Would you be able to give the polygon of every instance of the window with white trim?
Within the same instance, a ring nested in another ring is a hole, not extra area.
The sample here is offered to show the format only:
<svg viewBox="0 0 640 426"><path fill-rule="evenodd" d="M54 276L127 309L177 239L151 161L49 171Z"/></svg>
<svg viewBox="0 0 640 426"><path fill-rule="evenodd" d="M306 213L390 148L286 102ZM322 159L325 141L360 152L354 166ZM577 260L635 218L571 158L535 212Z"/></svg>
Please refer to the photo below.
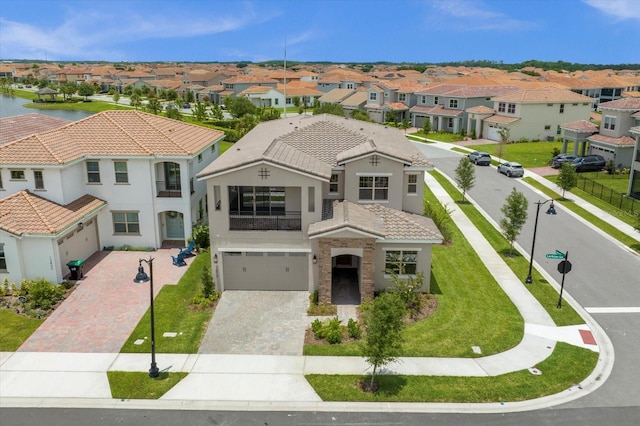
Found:
<svg viewBox="0 0 640 426"><path fill-rule="evenodd" d="M401 102L405 102L406 100L406 94L402 93L398 95L398 101Z"/></svg>
<svg viewBox="0 0 640 426"><path fill-rule="evenodd" d="M370 92L369 95L369 100L374 101L378 100L377 99L377 93L375 92Z"/></svg>
<svg viewBox="0 0 640 426"><path fill-rule="evenodd" d="M339 175L337 174L332 174L330 179L329 188L329 193L338 193L339 191Z"/></svg>
<svg viewBox="0 0 640 426"><path fill-rule="evenodd" d="M41 170L34 170L34 186L36 190L41 190L45 189L44 186L43 171Z"/></svg>
<svg viewBox="0 0 640 426"><path fill-rule="evenodd" d="M140 228L138 212L136 211L122 211L120 212L112 212L112 218L114 229L114 234L133 234L140 235Z"/></svg>
<svg viewBox="0 0 640 426"><path fill-rule="evenodd" d="M434 105L438 105L439 99L438 95L437 97L436 95L434 98Z"/></svg>
<svg viewBox="0 0 640 426"><path fill-rule="evenodd" d="M25 171L23 170L11 170L10 172L10 176L11 180L25 180Z"/></svg>
<svg viewBox="0 0 640 426"><path fill-rule="evenodd" d="M457 109L458 107L458 100L456 99L450 99L449 102L449 108L453 109Z"/></svg>
<svg viewBox="0 0 640 426"><path fill-rule="evenodd" d="M562 114L564 113L564 110L565 104L560 104L559 109L559 113Z"/></svg>
<svg viewBox="0 0 640 426"><path fill-rule="evenodd" d="M447 127L451 129L453 128L454 123L453 118L448 118L447 121Z"/></svg>
<svg viewBox="0 0 640 426"><path fill-rule="evenodd" d="M616 122L616 117L614 116L605 116L604 119L604 128L610 130L615 130Z"/></svg>
<svg viewBox="0 0 640 426"><path fill-rule="evenodd" d="M516 106L516 105L511 103L507 105L509 106L508 107L507 112L511 114L515 114Z"/></svg>
<svg viewBox="0 0 640 426"><path fill-rule="evenodd" d="M0 169L0 189L3 189L2 171L2 169Z"/></svg>
<svg viewBox="0 0 640 426"><path fill-rule="evenodd" d="M417 175L413 174L415 175L408 175L408 180L407 193L410 194L416 194L417 192Z"/></svg>
<svg viewBox="0 0 640 426"><path fill-rule="evenodd" d="M426 104L427 102L427 96L423 95L421 97L421 102L419 103L423 104Z"/></svg>
<svg viewBox="0 0 640 426"><path fill-rule="evenodd" d="M388 196L389 176L359 176L359 200L388 200Z"/></svg>
<svg viewBox="0 0 640 426"><path fill-rule="evenodd" d="M417 271L417 263L418 251L402 250L395 251L385 251L385 274L408 275L415 275Z"/></svg>
<svg viewBox="0 0 640 426"><path fill-rule="evenodd" d="M498 105L498 112L505 112L506 110L506 103L502 102L499 102Z"/></svg>
<svg viewBox="0 0 640 426"><path fill-rule="evenodd" d="M87 178L87 182L90 183L99 183L101 182L100 177L99 162L97 161L86 161Z"/></svg>
<svg viewBox="0 0 640 426"><path fill-rule="evenodd" d="M127 162L123 161L114 161L115 182L118 183L128 183L128 169Z"/></svg>
<svg viewBox="0 0 640 426"><path fill-rule="evenodd" d="M5 253L4 248L4 244L0 243L0 271L6 272L7 270L6 256Z"/></svg>

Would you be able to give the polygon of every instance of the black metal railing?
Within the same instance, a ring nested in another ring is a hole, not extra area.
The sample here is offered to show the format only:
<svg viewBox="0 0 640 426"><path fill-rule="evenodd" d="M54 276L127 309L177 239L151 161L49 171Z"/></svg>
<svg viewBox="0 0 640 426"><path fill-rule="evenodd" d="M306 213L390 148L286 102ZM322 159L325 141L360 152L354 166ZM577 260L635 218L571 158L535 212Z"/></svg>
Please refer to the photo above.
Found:
<svg viewBox="0 0 640 426"><path fill-rule="evenodd" d="M280 214L274 214L268 215L257 213L239 213L231 212L229 216L230 230L267 230L290 231L301 231L301 211L287 211Z"/></svg>
<svg viewBox="0 0 640 426"><path fill-rule="evenodd" d="M632 214L636 211L640 211L640 200L630 197L625 194L616 191L582 174L578 174L577 185L578 188L606 202L619 209Z"/></svg>
<svg viewBox="0 0 640 426"><path fill-rule="evenodd" d="M156 181L157 197L181 197L182 195L181 187L180 183L177 183L165 181Z"/></svg>

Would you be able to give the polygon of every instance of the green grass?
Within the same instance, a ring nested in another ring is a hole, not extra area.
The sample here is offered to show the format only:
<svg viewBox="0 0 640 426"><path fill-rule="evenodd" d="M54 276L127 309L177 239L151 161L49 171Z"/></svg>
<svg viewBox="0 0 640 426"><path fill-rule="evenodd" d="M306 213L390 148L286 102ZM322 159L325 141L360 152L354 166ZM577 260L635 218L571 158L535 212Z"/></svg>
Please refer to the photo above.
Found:
<svg viewBox="0 0 640 426"><path fill-rule="evenodd" d="M512 257L509 255L510 251L509 243L499 231L470 203L457 203L457 205L468 217L515 274L523 279L528 275L529 261L514 249ZM559 297L558 293L534 267L532 271L533 284L525 286L546 310L558 326L583 324L584 320L580 316L570 305L564 304L561 309L556 308ZM430 172L454 200L461 200L461 194L444 176L436 172Z"/></svg>
<svg viewBox="0 0 640 426"><path fill-rule="evenodd" d="M628 190L629 182L630 178L630 174L611 174L600 172L581 172L580 175L588 178L595 181L603 186L619 193L626 194Z"/></svg>
<svg viewBox="0 0 640 426"><path fill-rule="evenodd" d="M23 316L16 314L13 310L7 309L0 309L0 352L15 352L29 337L44 321L44 319L37 319Z"/></svg>
<svg viewBox="0 0 640 426"><path fill-rule="evenodd" d="M206 251L197 255L177 285L165 285L154 300L154 311L156 335L156 351L160 353L184 353L188 354L197 353L201 339L213 314L213 310L194 310L189 307L192 299L202 287L201 280L201 274L204 266L210 262L210 252ZM150 347L149 338L141 345L135 345L133 341L150 336L150 315L148 310L121 349L122 353L150 353ZM163 332L178 332L177 337L162 337Z"/></svg>
<svg viewBox="0 0 640 426"><path fill-rule="evenodd" d="M557 393L568 389L584 380L595 368L598 358L598 353L564 343L558 342L551 356L536 366L543 374L534 376L528 369L493 377L406 376L402 375L391 375L377 376L376 380L380 385L380 390L375 393L362 392L357 385L358 380L368 380L366 376L342 375L309 375L305 377L323 401L407 402L483 403L488 402L504 402L523 401Z"/></svg>
<svg viewBox="0 0 640 426"><path fill-rule="evenodd" d="M457 133L437 132L430 132L427 134L421 131L415 133L409 134L411 135L430 139L442 142L457 142L463 140L463 136Z"/></svg>
<svg viewBox="0 0 640 426"><path fill-rule="evenodd" d="M552 153L555 148L562 149L562 142L526 142L512 143L505 145L501 158L511 161L520 162L525 168L532 167L539 167L548 166L553 157ZM497 156L497 152L499 148L499 143L492 144L474 145L473 149L487 152L493 156ZM568 145L568 152L572 152L573 143L571 141Z"/></svg>
<svg viewBox="0 0 640 426"><path fill-rule="evenodd" d="M431 317L408 326L404 333L405 341L402 356L423 357L476 357L503 352L517 345L522 337L524 329L523 319L511 301L499 286L459 230L454 226L452 232L453 244L448 246L440 245L433 246L431 285L431 289L438 301L438 309ZM332 345L304 345L304 355L362 355L358 341L352 343ZM438 201L426 187L425 199L432 202ZM472 346L479 346L482 351L480 355L473 353Z"/></svg>
<svg viewBox="0 0 640 426"><path fill-rule="evenodd" d="M562 200L560 194L550 189L531 178L524 178L524 181L541 191L546 195L581 217L593 225L599 228L606 233L623 244L640 253L640 243L626 234L622 232L612 225L587 211L569 199ZM593 200L588 197L595 198L583 193L579 195L595 205L600 206ZM607 206L602 206L603 210L610 211L613 207L609 205ZM622 219L619 209L617 213L613 212L612 214ZM575 187L571 192L577 192Z"/></svg>
<svg viewBox="0 0 640 426"><path fill-rule="evenodd" d="M110 371L107 374L112 396L114 399L159 399L169 390L183 379L188 374L185 372L177 372L175 373L161 372L159 378L151 378L147 372L132 372Z"/></svg>
<svg viewBox="0 0 640 426"><path fill-rule="evenodd" d="M233 144L234 143L223 141L222 140L219 144L219 153L220 155L227 151Z"/></svg>
<svg viewBox="0 0 640 426"><path fill-rule="evenodd" d="M93 100L90 102L60 103L37 103L25 104L24 107L33 109L44 110L79 110L93 113L97 113L109 110L130 110L134 108L126 105L117 105L112 103L101 101Z"/></svg>

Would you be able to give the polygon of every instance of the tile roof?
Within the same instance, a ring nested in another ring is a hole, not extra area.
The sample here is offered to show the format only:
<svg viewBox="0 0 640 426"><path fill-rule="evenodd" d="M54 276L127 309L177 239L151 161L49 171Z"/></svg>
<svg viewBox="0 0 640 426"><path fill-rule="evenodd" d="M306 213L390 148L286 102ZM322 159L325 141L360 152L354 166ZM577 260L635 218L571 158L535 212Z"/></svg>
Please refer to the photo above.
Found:
<svg viewBox="0 0 640 426"><path fill-rule="evenodd" d="M56 235L75 223L106 205L106 202L90 195L85 195L66 205L60 205L25 190L0 199L0 229L9 233L20 236L26 234L49 235Z"/></svg>
<svg viewBox="0 0 640 426"><path fill-rule="evenodd" d="M465 111L469 113L490 114L496 113L495 112L495 110L486 106L482 105L478 105L478 106L471 107L466 109Z"/></svg>
<svg viewBox="0 0 640 426"><path fill-rule="evenodd" d="M17 140L36 133L61 127L71 122L65 119L50 116L37 113L30 113L21 115L0 118L0 145Z"/></svg>
<svg viewBox="0 0 640 426"><path fill-rule="evenodd" d="M385 241L391 241L395 240L438 243L443 242L443 237L432 219L424 216L388 208L380 204L358 204L346 201L334 200L333 205L333 217L309 225L308 233L309 237L320 236L329 232L337 231L348 228L372 234Z"/></svg>
<svg viewBox="0 0 640 426"><path fill-rule="evenodd" d="M257 162L266 160L296 170L328 179L331 175L332 168L359 156L370 154L382 154L415 167L428 167L432 166L416 147L406 139L400 130L375 123L370 123L327 114L310 116L299 116L260 123L230 149L199 173L198 178L213 175Z"/></svg>
<svg viewBox="0 0 640 426"><path fill-rule="evenodd" d="M160 156L191 157L224 136L223 132L185 123L155 115L133 110L112 110L102 112L55 129L38 133L0 146L0 164L23 165L62 165L88 156L147 157Z"/></svg>
<svg viewBox="0 0 640 426"><path fill-rule="evenodd" d="M336 88L322 95L318 100L322 103L336 103L342 101L348 97L355 92L353 89L340 89Z"/></svg>
<svg viewBox="0 0 640 426"><path fill-rule="evenodd" d="M464 112L462 110L454 109L445 109L443 105L438 104L434 106L419 106L417 105L411 108L411 112L417 112L429 114L453 117L461 116Z"/></svg>
<svg viewBox="0 0 640 426"><path fill-rule="evenodd" d="M594 124L586 120L579 120L573 122L565 123L561 124L560 128L574 131L580 133L592 133L597 132L599 128Z"/></svg>
<svg viewBox="0 0 640 426"><path fill-rule="evenodd" d="M500 123L509 124L517 121L521 119L518 117L510 117L498 115L494 115L485 119L485 122Z"/></svg>
<svg viewBox="0 0 640 426"><path fill-rule="evenodd" d="M627 110L640 110L640 98L630 97L625 97L615 100L601 103L597 106L600 108L610 109Z"/></svg>
<svg viewBox="0 0 640 426"><path fill-rule="evenodd" d="M595 134L588 137L587 139L592 142L603 142L611 145L622 146L635 146L635 139L628 136L624 136L616 138L602 135L600 134Z"/></svg>
<svg viewBox="0 0 640 426"><path fill-rule="evenodd" d="M594 100L590 97L578 94L570 90L557 88L555 87L547 86L545 87L530 89L524 89L517 91L494 97L492 101L504 101L528 103L567 102L585 102L592 103Z"/></svg>
<svg viewBox="0 0 640 426"><path fill-rule="evenodd" d="M340 103L344 107L359 107L365 104L367 100L368 96L368 92L364 91L357 91L349 96Z"/></svg>
<svg viewBox="0 0 640 426"><path fill-rule="evenodd" d="M446 83L428 87L416 93L418 95L424 95L428 94L464 98L487 97L496 96L520 90L520 88L516 86L488 85L476 86L457 84L446 84Z"/></svg>

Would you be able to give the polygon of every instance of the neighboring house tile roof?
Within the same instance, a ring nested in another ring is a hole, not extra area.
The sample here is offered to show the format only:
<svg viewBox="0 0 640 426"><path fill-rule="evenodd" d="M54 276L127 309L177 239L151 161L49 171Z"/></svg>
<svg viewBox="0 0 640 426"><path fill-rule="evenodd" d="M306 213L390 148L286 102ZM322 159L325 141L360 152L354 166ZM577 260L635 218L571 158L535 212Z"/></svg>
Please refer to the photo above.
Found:
<svg viewBox="0 0 640 426"><path fill-rule="evenodd" d="M87 156L149 157L158 156L191 157L224 136L223 132L185 123L155 115L133 110L111 110L99 113L56 129L38 133L0 146L0 164L21 165L60 165L69 163Z"/></svg>
<svg viewBox="0 0 640 426"><path fill-rule="evenodd" d="M626 97L618 99L612 101L601 103L597 106L602 109L630 110L640 110L640 98L630 97Z"/></svg>
<svg viewBox="0 0 640 426"><path fill-rule="evenodd" d="M622 146L635 146L635 139L628 136L624 136L616 138L602 135L600 134L595 134L586 138L592 142L603 142L611 145Z"/></svg>
<svg viewBox="0 0 640 426"><path fill-rule="evenodd" d="M425 168L433 166L403 135L400 130L375 123L370 123L327 114L315 116L301 116L265 122L258 125L226 152L197 175L201 178L222 173L260 161L267 161L326 179L330 178L333 167L363 155L376 154L388 156L411 166Z"/></svg>
<svg viewBox="0 0 640 426"><path fill-rule="evenodd" d="M66 205L58 204L24 190L0 200L0 229L14 235L21 236L26 234L49 235L56 235L63 231L86 216L105 206L106 202L90 195L85 195Z"/></svg>
<svg viewBox="0 0 640 426"><path fill-rule="evenodd" d="M380 204L357 204L346 201L335 200L333 204L332 217L309 225L308 233L309 237L319 237L325 234L347 229L350 229L366 233L387 241L399 240L404 241L439 243L443 242L443 237L432 219L424 216L388 208Z"/></svg>
<svg viewBox="0 0 640 426"><path fill-rule="evenodd" d="M494 114L495 110L486 106L482 105L478 105L478 106L471 107L464 110L468 113L489 114Z"/></svg>
<svg viewBox="0 0 640 426"><path fill-rule="evenodd" d="M386 109L394 110L395 111L399 111L408 110L409 108L406 104L399 102L389 102L391 103L387 103L382 106Z"/></svg>
<svg viewBox="0 0 640 426"><path fill-rule="evenodd" d="M585 102L592 103L594 100L590 97L579 94L567 89L560 89L555 87L547 86L543 87L530 89L524 89L494 97L492 101L502 101L528 103L543 103L550 102L554 103L565 102Z"/></svg>
<svg viewBox="0 0 640 426"><path fill-rule="evenodd" d="M500 95L520 90L520 88L515 86L490 85L482 86L476 86L457 84L439 84L441 85L431 86L426 88L416 93L418 95L425 95L429 94L434 95L467 98L488 97Z"/></svg>
<svg viewBox="0 0 640 426"><path fill-rule="evenodd" d="M464 112L462 110L454 109L445 109L444 106L439 104L432 107L425 107L425 109L419 110L412 108L412 112L420 112L424 113L444 116L455 117L461 116Z"/></svg>
<svg viewBox="0 0 640 426"><path fill-rule="evenodd" d="M566 123L561 124L560 128L564 129L571 130L578 133L593 133L597 132L599 128L594 124L586 120L580 120L572 122Z"/></svg>
<svg viewBox="0 0 640 426"><path fill-rule="evenodd" d="M359 107L365 104L367 100L368 94L366 91L358 91L349 96L341 102L341 106L349 108L350 107Z"/></svg>
<svg viewBox="0 0 640 426"><path fill-rule="evenodd" d="M498 123L509 124L517 121L521 119L518 117L510 117L498 115L494 115L485 119L485 123L486 122Z"/></svg>
<svg viewBox="0 0 640 426"><path fill-rule="evenodd" d="M65 119L50 116L37 113L30 113L21 115L0 118L0 145L17 140L36 133L58 128L71 122Z"/></svg>
<svg viewBox="0 0 640 426"><path fill-rule="evenodd" d="M318 100L322 103L337 103L343 101L355 92L353 89L334 89L322 95Z"/></svg>

